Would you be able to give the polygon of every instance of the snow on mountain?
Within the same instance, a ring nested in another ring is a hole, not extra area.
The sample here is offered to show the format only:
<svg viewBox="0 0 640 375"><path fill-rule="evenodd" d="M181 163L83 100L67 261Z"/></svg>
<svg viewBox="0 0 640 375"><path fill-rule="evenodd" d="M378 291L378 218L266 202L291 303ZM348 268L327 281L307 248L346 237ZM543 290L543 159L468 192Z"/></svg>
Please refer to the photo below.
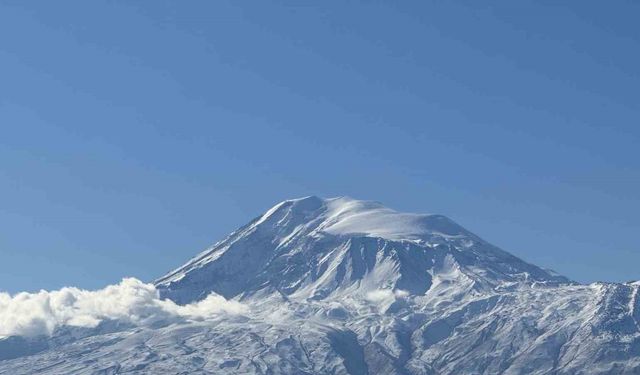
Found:
<svg viewBox="0 0 640 375"><path fill-rule="evenodd" d="M443 216L399 213L376 203L343 198L324 199L308 197L282 202L150 286L139 287L156 295L136 300L156 307L152 309L129 308L133 315L144 311L143 319L124 319L118 314L101 314L104 308L81 311L100 321L95 325L73 325L70 315L78 305L63 309L66 323L56 325L50 334L0 338L0 374L41 373L81 373L326 374L640 374L640 283L580 285L552 272L527 263L486 242ZM238 307L231 313L206 313L221 310L215 303ZM5 312L0 297L0 323ZM153 318L164 313L165 319Z"/></svg>
<svg viewBox="0 0 640 375"><path fill-rule="evenodd" d="M356 283L362 288L364 279L369 287L387 289L404 289L420 295L429 289L437 270L448 256L452 257L456 266L461 268L462 274L474 280L477 288L488 288L520 281L547 283L569 282L568 280L525 262L487 243L444 216L399 213L374 202L359 201L348 198L321 199L316 196L282 202L173 272L158 280L156 284L162 295L180 303L187 303L204 297L212 291L229 298L241 295L245 297L258 292L278 291L286 295L294 293L318 299Z"/></svg>

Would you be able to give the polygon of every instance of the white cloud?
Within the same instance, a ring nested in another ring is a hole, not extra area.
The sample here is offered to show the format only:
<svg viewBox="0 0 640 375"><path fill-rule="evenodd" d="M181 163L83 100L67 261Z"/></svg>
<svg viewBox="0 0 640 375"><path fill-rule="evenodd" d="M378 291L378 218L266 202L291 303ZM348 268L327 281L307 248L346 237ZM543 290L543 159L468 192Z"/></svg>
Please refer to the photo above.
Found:
<svg viewBox="0 0 640 375"><path fill-rule="evenodd" d="M397 299L401 299L405 298L409 296L409 292L404 290L396 289L394 292L394 294Z"/></svg>
<svg viewBox="0 0 640 375"><path fill-rule="evenodd" d="M400 290L399 289L394 291L390 289L378 289L373 291L368 292L365 297L369 302L375 303L392 302L398 299L403 299L409 295L408 291Z"/></svg>
<svg viewBox="0 0 640 375"><path fill-rule="evenodd" d="M392 290L388 289L379 289L377 290L371 291L366 294L366 298L369 302L378 303L389 301L394 299L394 295Z"/></svg>
<svg viewBox="0 0 640 375"><path fill-rule="evenodd" d="M201 301L186 305L178 305L169 300L161 300L157 291L153 285L144 283L134 278L125 278L118 284L94 291L89 291L71 287L66 287L56 291L41 291L37 293L19 293L13 296L6 293L0 293L0 336L9 336L16 335L23 336L50 335L59 326L96 327L102 320L115 320L136 325L146 325L161 321L199 320L206 319L222 314L241 314L247 311L246 306L236 301L228 301L222 297L213 293Z"/></svg>

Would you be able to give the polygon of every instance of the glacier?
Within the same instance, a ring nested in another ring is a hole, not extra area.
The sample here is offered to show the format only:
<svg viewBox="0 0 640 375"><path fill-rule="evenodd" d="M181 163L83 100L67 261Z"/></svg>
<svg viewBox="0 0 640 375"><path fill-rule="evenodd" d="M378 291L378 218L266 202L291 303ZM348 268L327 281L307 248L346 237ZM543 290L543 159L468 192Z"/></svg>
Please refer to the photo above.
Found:
<svg viewBox="0 0 640 375"><path fill-rule="evenodd" d="M421 374L640 374L640 282L581 284L524 261L492 245L442 215L399 213L378 203L342 197L326 199L311 197L283 201L150 285L131 278L101 291L82 291L74 288L32 295L0 296L0 365L0 374ZM35 318L17 324L16 312L34 311L24 303L45 300L47 307ZM104 301L115 295L116 308Z"/></svg>

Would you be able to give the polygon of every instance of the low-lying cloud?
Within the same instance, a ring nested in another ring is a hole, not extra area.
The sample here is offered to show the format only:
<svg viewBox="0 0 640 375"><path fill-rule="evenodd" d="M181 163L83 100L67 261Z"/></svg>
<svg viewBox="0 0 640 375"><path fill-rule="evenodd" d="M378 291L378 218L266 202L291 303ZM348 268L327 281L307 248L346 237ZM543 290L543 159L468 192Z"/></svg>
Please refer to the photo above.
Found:
<svg viewBox="0 0 640 375"><path fill-rule="evenodd" d="M370 302L375 303L389 302L389 301L393 302L397 299L402 299L408 296L410 294L406 291L397 289L398 290L384 289L376 289L378 290L371 291L366 294L365 299Z"/></svg>
<svg viewBox="0 0 640 375"><path fill-rule="evenodd" d="M133 278L125 278L119 284L107 286L103 289L92 291L69 287L54 291L42 291L35 293L20 293L13 295L6 293L0 293L0 336L27 336L50 335L59 327L65 326L94 328L103 321L110 320L141 326L162 322L175 322L183 320L202 320L212 318L221 314L241 314L247 312L247 307L239 302L227 300L221 296L212 294L203 300L186 305L179 305L169 300L161 300L155 286Z"/></svg>

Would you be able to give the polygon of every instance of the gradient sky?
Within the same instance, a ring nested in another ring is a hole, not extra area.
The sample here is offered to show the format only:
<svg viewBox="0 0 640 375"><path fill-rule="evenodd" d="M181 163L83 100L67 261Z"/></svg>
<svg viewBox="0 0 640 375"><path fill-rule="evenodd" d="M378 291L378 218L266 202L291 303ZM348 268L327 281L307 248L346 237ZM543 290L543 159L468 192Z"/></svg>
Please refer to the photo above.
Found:
<svg viewBox="0 0 640 375"><path fill-rule="evenodd" d="M379 201L397 210L444 214L489 241L530 262L553 269L578 281L626 281L640 277L640 2L497 1L490 5L475 1L358 2L354 1L258 2L1 1L0 12L0 289L13 292L70 285L95 289L129 275L152 281L282 199L310 195L329 197L343 195Z"/></svg>

